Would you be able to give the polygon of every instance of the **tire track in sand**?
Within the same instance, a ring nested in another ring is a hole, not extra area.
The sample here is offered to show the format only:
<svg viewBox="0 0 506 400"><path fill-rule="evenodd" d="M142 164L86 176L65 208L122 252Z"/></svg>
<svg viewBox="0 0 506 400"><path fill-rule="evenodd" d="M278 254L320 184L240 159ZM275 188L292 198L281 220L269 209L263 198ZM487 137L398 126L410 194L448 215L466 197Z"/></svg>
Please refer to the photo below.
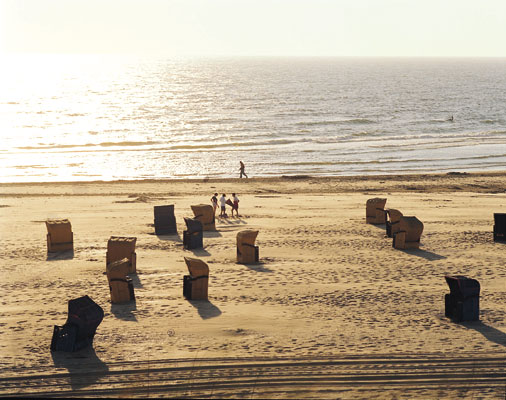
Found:
<svg viewBox="0 0 506 400"><path fill-rule="evenodd" d="M345 358L269 358L166 360L157 360L129 363L125 362L109 363L105 370L95 368L93 364L79 362L66 372L56 372L50 367L46 371L14 368L4 369L0 377L0 396L39 397L114 397L118 396L137 397L163 397L266 398L270 397L285 398L305 397L316 398L361 398L399 394L411 397L465 397L478 394L487 398L504 398L506 389L506 355L484 355L477 357L416 356L387 357L361 356Z"/></svg>

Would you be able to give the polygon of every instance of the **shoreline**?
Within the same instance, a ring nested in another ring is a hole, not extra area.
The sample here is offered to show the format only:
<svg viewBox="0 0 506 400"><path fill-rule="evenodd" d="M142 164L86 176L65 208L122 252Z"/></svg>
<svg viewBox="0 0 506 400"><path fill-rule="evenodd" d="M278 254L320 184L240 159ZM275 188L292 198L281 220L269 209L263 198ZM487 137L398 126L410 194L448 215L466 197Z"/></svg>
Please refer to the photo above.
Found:
<svg viewBox="0 0 506 400"><path fill-rule="evenodd" d="M83 189L106 187L126 190L135 187L142 187L153 190L157 193L163 193L169 190L178 194L188 194L188 185L195 194L210 193L210 191L201 187L208 184L210 189L221 190L212 185L220 184L229 192L235 190L244 194L259 193L258 184L265 184L265 190L275 190L270 186L283 185L283 192L290 193L344 193L360 191L369 193L385 191L398 193L409 192L428 192L435 193L457 191L498 194L506 192L506 170L489 172L459 172L420 174L381 175L335 176L327 177L304 175L282 176L278 177L238 178L150 179L128 180L74 182L70 181L54 182L30 182L0 183L0 197L22 196L31 195L46 195L50 193L50 188L57 189L57 193L66 188L73 188L73 193L64 192L68 195L93 195L89 191ZM313 185L309 188L287 188L295 183L299 183L303 186L308 183ZM112 189L110 195L116 195L122 193ZM166 184L171 187L159 187ZM99 195L108 195L102 191ZM40 192L40 188L47 189ZM16 187L22 190L15 191Z"/></svg>

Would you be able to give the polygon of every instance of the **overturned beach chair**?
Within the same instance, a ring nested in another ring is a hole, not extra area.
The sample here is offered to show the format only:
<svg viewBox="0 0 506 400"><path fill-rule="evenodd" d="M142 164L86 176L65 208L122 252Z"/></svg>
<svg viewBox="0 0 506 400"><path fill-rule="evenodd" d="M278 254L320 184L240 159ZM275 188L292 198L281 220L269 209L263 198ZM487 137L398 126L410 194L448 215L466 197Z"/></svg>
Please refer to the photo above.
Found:
<svg viewBox="0 0 506 400"><path fill-rule="evenodd" d="M255 230L244 230L239 232L238 233L236 238L237 244L237 263L249 264L256 263L259 261L259 250L258 246L255 246L255 241L259 231Z"/></svg>
<svg viewBox="0 0 506 400"><path fill-rule="evenodd" d="M136 237L121 237L111 236L108 242L106 257L106 266L113 262L126 258L129 260L129 273L136 273L136 252L135 254Z"/></svg>
<svg viewBox="0 0 506 400"><path fill-rule="evenodd" d="M399 223L399 230L393 234L393 247L397 249L418 249L420 245L420 238L423 231L424 226L422 222L413 216L401 216Z"/></svg>
<svg viewBox="0 0 506 400"><path fill-rule="evenodd" d="M386 233L388 237L393 237L393 233L394 234L399 231L399 224L400 220L403 215L399 210L393 209L387 209L386 211L385 209L386 221Z"/></svg>
<svg viewBox="0 0 506 400"><path fill-rule="evenodd" d="M494 241L506 242L506 213L494 213L494 220L493 235Z"/></svg>
<svg viewBox="0 0 506 400"><path fill-rule="evenodd" d="M199 220L195 219L187 218L185 216L184 220L187 226L187 230L183 231L183 244L184 248L189 250L193 249L202 248L203 246L203 228L202 224Z"/></svg>
<svg viewBox="0 0 506 400"><path fill-rule="evenodd" d="M387 200L386 198L372 198L367 200L366 205L366 223L373 224L384 224L386 220L385 212L384 208Z"/></svg>
<svg viewBox="0 0 506 400"><path fill-rule="evenodd" d="M203 231L216 231L215 222L215 217L213 207L210 205L206 205L202 204L200 205L192 205L191 208L194 214L194 218L200 221L203 227Z"/></svg>
<svg viewBox="0 0 506 400"><path fill-rule="evenodd" d="M48 252L60 252L69 250L73 250L73 234L70 221L67 219L53 219L45 221L48 233L47 234L47 248Z"/></svg>
<svg viewBox="0 0 506 400"><path fill-rule="evenodd" d="M135 299L134 289L132 279L128 277L130 266L129 258L123 258L123 259L115 261L107 265L106 272L110 290L111 298L111 303L121 303L128 302Z"/></svg>
<svg viewBox="0 0 506 400"><path fill-rule="evenodd" d="M479 320L479 303L480 285L478 281L464 276L445 276L445 279L450 289L450 293L445 295L445 316L450 318L456 322Z"/></svg>
<svg viewBox="0 0 506 400"><path fill-rule="evenodd" d="M201 260L193 258L189 258L185 257L184 259L189 271L190 275L185 275L183 279L183 296L189 300L208 300L208 288L209 268L207 264Z"/></svg>
<svg viewBox="0 0 506 400"><path fill-rule="evenodd" d="M51 351L61 351L70 352L77 351L85 347L92 345L94 336L97 328L101 322L104 316L103 309L88 296L84 296L79 298L68 301L68 317L66 323L62 326L54 326L53 334L50 347Z"/></svg>
<svg viewBox="0 0 506 400"><path fill-rule="evenodd" d="M174 205L166 205L164 206L154 206L154 221L155 231L156 235L160 235L177 234L177 228L176 219L174 213Z"/></svg>

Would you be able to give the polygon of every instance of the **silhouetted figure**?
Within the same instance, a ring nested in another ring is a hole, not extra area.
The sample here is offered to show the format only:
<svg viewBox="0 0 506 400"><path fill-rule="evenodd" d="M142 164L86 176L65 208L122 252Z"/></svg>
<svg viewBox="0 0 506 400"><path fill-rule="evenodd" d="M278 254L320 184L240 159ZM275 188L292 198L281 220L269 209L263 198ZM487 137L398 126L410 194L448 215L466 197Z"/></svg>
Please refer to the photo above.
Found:
<svg viewBox="0 0 506 400"><path fill-rule="evenodd" d="M245 166L243 162L241 160L240 162L240 178L244 177L243 176L243 175L247 178L249 177L246 175L244 169L245 171Z"/></svg>

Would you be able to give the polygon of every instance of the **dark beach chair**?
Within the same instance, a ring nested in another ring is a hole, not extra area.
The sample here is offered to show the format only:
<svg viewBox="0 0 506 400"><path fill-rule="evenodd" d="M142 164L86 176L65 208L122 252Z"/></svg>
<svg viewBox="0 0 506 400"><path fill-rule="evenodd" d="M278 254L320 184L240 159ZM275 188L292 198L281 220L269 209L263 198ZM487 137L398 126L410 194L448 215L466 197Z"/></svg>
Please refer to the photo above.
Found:
<svg viewBox="0 0 506 400"><path fill-rule="evenodd" d="M155 231L156 235L160 235L177 234L177 228L176 219L174 213L174 205L166 205L164 206L154 206L154 221Z"/></svg>
<svg viewBox="0 0 506 400"><path fill-rule="evenodd" d="M103 309L88 296L84 296L79 298L68 301L68 317L66 323L62 326L54 326L53 334L50 347L51 351L58 351L73 352L92 345L95 333L104 316Z"/></svg>
<svg viewBox="0 0 506 400"><path fill-rule="evenodd" d="M386 221L385 226L386 224L386 233L388 237L393 237L393 233L394 234L400 230L399 225L400 220L403 215L399 210L393 209L389 209L385 210Z"/></svg>
<svg viewBox="0 0 506 400"><path fill-rule="evenodd" d="M479 320L479 303L480 285L478 281L464 276L445 276L445 279L450 289L450 293L445 295L445 316L450 318L456 322Z"/></svg>
<svg viewBox="0 0 506 400"><path fill-rule="evenodd" d="M506 213L494 213L494 220L493 235L494 241L506 242Z"/></svg>
<svg viewBox="0 0 506 400"><path fill-rule="evenodd" d="M185 216L184 220L187 226L187 230L183 231L183 244L184 248L189 250L193 249L202 248L203 246L203 228L202 224L199 220L195 219L187 218Z"/></svg>

